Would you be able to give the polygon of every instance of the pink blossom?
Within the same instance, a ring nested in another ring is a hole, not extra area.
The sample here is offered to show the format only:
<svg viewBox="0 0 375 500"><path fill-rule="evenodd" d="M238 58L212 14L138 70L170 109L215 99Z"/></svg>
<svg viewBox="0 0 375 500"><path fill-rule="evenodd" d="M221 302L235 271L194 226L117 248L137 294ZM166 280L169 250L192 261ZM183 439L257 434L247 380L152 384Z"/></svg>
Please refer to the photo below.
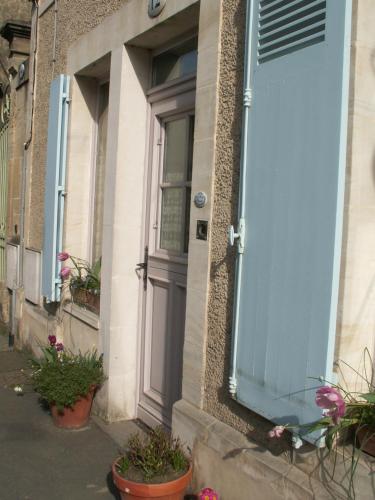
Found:
<svg viewBox="0 0 375 500"><path fill-rule="evenodd" d="M346 407L345 402L342 396L338 390L332 387L324 386L319 388L316 392L316 396L315 401L318 406L324 410L324 415L331 417L334 423L338 425L339 419L345 415Z"/></svg>
<svg viewBox="0 0 375 500"><path fill-rule="evenodd" d="M58 252L57 259L62 262L65 261L70 258L70 255L66 252L60 252L59 254Z"/></svg>
<svg viewBox="0 0 375 500"><path fill-rule="evenodd" d="M66 278L70 275L71 271L71 269L67 267L63 267L60 272L60 275L62 279Z"/></svg>
<svg viewBox="0 0 375 500"><path fill-rule="evenodd" d="M205 488L201 490L199 494L199 500L219 500L219 497L217 492L211 488Z"/></svg>
<svg viewBox="0 0 375 500"><path fill-rule="evenodd" d="M62 343L58 343L55 345L56 351L58 351L59 352L64 350L64 347Z"/></svg>
<svg viewBox="0 0 375 500"><path fill-rule="evenodd" d="M56 342L56 340L57 340L55 335L49 335L48 338L48 340L51 346L55 346Z"/></svg>
<svg viewBox="0 0 375 500"><path fill-rule="evenodd" d="M268 437L273 438L280 438L283 433L285 429L285 426L275 426L273 429L268 432Z"/></svg>

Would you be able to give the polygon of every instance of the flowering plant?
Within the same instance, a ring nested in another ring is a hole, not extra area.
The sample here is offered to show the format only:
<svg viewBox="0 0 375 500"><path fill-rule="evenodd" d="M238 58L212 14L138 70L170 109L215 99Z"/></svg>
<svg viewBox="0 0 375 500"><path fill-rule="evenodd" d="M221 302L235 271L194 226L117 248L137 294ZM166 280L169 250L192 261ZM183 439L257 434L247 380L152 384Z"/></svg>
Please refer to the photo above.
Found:
<svg viewBox="0 0 375 500"><path fill-rule="evenodd" d="M321 419L311 423L297 426L288 424L275 426L268 434L270 438L280 438L285 429L300 429L306 433L310 433L318 430L322 430L326 445L330 451L334 442L343 430L354 426L358 429L368 429L368 434L367 439L370 439L375 432L375 387L370 387L370 391L366 393L353 393L344 391L342 387L335 385L319 387L316 392L315 402L323 411L323 415Z"/></svg>
<svg viewBox="0 0 375 500"><path fill-rule="evenodd" d="M375 374L372 359L369 351L365 348L365 363L367 358L370 366L364 367L364 376L345 362L346 366L356 373L360 380L367 385L366 392L355 392L347 390L341 385L331 384L320 387L316 390L315 401L316 405L322 409L322 417L316 421L302 425L277 425L267 434L271 438L280 438L286 429L297 429L298 434L309 434L315 431L320 431L320 438L324 439L330 453L334 447L336 455L338 450L337 443L348 445L342 447L343 464L349 459L350 467L345 473L348 480L346 492L348 499L355 499L356 495L354 485L354 478L360 455L364 451L374 456L375 438ZM293 439L294 447L298 448L303 444L301 439L295 435ZM354 437L350 442L347 437ZM336 465L336 456L334 462ZM335 470L334 466L332 476Z"/></svg>
<svg viewBox="0 0 375 500"><path fill-rule="evenodd" d="M73 256L66 252L60 252L57 257L58 261L63 262L67 262L69 259L73 266L74 267L63 266L60 272L60 277L67 282L72 293L78 289L83 289L95 295L100 295L100 283L101 261L100 257L92 266L86 261Z"/></svg>
<svg viewBox="0 0 375 500"><path fill-rule="evenodd" d="M50 404L55 404L60 412L65 407L72 407L78 399L87 395L92 387L96 387L102 383L105 379L103 369L102 356L98 357L96 351L84 353L74 354L64 348L63 344L57 341L56 336L51 335L48 337L49 345L41 348L43 355L41 359L35 359L31 360L32 372L32 381L34 388L41 396L45 400Z"/></svg>

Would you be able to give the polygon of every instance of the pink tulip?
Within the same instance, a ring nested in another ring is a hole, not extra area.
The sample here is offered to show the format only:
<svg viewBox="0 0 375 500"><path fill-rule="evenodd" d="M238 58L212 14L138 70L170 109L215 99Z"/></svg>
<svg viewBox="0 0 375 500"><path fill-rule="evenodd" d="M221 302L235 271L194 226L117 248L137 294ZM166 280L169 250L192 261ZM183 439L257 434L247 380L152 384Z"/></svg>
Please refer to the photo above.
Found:
<svg viewBox="0 0 375 500"><path fill-rule="evenodd" d="M64 279L65 278L66 278L70 275L71 271L71 269L67 267L65 267L61 269L60 273L60 277Z"/></svg>
<svg viewBox="0 0 375 500"><path fill-rule="evenodd" d="M55 346L56 342L56 340L57 340L55 335L49 335L48 338L48 340L51 346Z"/></svg>
<svg viewBox="0 0 375 500"><path fill-rule="evenodd" d="M58 254L57 258L60 262L67 261L65 260L69 259L70 255L66 252L61 252L59 253Z"/></svg>
<svg viewBox="0 0 375 500"><path fill-rule="evenodd" d="M324 410L324 415L327 416L332 417L334 424L338 424L340 418L345 415L346 407L345 402L342 396L338 390L332 387L324 386L319 388L316 392L316 396L315 401L318 406Z"/></svg>
<svg viewBox="0 0 375 500"><path fill-rule="evenodd" d="M273 429L268 432L268 437L273 438L280 438L282 435L285 429L285 427L283 426L275 426Z"/></svg>

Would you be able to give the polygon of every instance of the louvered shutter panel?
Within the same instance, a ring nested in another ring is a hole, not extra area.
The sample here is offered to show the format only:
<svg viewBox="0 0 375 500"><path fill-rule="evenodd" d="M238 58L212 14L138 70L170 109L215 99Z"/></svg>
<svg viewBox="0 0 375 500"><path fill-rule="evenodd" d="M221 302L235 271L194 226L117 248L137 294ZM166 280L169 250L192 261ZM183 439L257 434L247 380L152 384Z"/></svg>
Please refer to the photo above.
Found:
<svg viewBox="0 0 375 500"><path fill-rule="evenodd" d="M249 133L245 139L249 151L244 196L246 235L237 301L239 310L237 348L233 355L235 396L244 405L276 422L305 423L321 416L314 402L315 387L321 384L314 377L332 380L332 369L337 307L343 202L348 94L351 2L346 0L255 0L249 3L253 11L251 58L251 80L252 102L249 114Z"/></svg>
<svg viewBox="0 0 375 500"><path fill-rule="evenodd" d="M44 231L43 262L42 267L42 293L48 302L59 301L61 282L59 275L61 265L57 260L57 253L62 250L62 241L64 206L65 174L69 92L69 77L65 75L60 75L51 82L50 90L46 170L45 180Z"/></svg>

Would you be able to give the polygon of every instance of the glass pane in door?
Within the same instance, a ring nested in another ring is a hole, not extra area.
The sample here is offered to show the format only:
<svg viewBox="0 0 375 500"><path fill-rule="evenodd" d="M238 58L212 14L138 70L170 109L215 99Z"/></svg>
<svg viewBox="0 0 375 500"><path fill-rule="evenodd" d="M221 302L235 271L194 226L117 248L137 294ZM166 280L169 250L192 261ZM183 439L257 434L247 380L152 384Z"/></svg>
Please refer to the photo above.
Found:
<svg viewBox="0 0 375 500"><path fill-rule="evenodd" d="M161 223L160 244L160 248L177 253L182 253L184 245L185 208L184 197L185 188L164 188L162 194Z"/></svg>
<svg viewBox="0 0 375 500"><path fill-rule="evenodd" d="M185 181L186 175L187 158L188 138L188 122L186 118L176 120L167 122L165 125L165 148L164 173L163 177L165 182L181 182Z"/></svg>

